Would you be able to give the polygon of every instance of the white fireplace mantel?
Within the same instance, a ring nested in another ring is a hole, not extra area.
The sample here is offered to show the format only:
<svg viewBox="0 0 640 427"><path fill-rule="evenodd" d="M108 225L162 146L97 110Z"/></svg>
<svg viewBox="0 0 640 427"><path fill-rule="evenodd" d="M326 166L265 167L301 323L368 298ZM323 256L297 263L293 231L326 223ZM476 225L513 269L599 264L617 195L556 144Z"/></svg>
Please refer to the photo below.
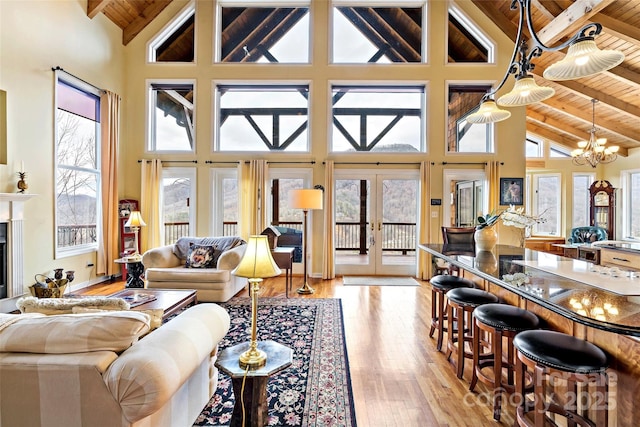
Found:
<svg viewBox="0 0 640 427"><path fill-rule="evenodd" d="M32 194L14 193L0 193L0 222L8 223L7 260L7 287L8 297L15 297L24 294L24 228L23 224L24 220L24 203L36 195Z"/></svg>

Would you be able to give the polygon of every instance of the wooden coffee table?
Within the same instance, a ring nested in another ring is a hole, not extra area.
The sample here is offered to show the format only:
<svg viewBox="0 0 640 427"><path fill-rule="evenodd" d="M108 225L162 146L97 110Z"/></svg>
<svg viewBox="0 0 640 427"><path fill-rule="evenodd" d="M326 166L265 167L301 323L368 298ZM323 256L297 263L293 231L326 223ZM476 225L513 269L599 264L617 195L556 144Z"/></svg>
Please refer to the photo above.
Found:
<svg viewBox="0 0 640 427"><path fill-rule="evenodd" d="M112 297L118 297L126 299L130 304L137 299L145 295L153 295L156 299L131 307L132 310L164 309L163 320L188 306L196 303L196 290L172 289L131 289L126 289L110 295Z"/></svg>

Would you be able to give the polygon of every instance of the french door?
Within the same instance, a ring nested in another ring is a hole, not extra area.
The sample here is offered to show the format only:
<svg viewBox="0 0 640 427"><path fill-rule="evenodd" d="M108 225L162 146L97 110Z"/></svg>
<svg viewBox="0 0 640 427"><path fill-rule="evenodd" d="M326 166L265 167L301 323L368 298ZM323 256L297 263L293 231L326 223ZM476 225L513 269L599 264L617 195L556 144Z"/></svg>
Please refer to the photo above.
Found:
<svg viewBox="0 0 640 427"><path fill-rule="evenodd" d="M388 170L384 174L372 172L335 171L335 228L334 245L337 274L356 275L415 275L416 269L417 224L419 191L419 171L394 171Z"/></svg>

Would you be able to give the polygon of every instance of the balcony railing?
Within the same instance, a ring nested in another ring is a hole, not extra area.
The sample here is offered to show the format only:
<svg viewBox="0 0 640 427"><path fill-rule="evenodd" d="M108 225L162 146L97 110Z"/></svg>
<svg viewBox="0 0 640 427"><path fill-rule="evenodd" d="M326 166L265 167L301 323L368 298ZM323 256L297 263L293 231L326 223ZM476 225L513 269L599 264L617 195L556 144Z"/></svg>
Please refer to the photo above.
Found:
<svg viewBox="0 0 640 427"><path fill-rule="evenodd" d="M415 252L416 240L416 223L387 222L382 224L382 250L400 252L404 255L410 252ZM337 222L335 232L335 248L339 251L357 251L362 254L366 254L368 250L367 244L370 233L369 223L362 224L357 222ZM188 223L165 223L165 239L168 244L173 243L180 237L187 235L188 231ZM223 225L223 236L233 236L238 234L237 222L225 221ZM279 222L278 226L302 230L304 225L300 222ZM360 237L364 231L364 238Z"/></svg>
<svg viewBox="0 0 640 427"><path fill-rule="evenodd" d="M96 224L87 224L85 225L64 225L58 226L57 239L58 237L58 247L67 247L78 246L97 242Z"/></svg>

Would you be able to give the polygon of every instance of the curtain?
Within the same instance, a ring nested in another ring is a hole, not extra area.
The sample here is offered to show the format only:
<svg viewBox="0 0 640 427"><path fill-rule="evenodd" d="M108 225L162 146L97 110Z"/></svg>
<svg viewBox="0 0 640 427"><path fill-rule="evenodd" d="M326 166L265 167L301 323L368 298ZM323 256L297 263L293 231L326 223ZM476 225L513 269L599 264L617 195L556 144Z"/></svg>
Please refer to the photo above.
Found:
<svg viewBox="0 0 640 427"><path fill-rule="evenodd" d="M268 221L266 217L267 213L268 189L268 166L266 160L251 160L248 165L241 161L238 168L238 174L240 178L240 192L241 196L240 205L240 215L239 234L243 239L248 240L249 236L260 233L266 228Z"/></svg>
<svg viewBox="0 0 640 427"><path fill-rule="evenodd" d="M139 236L142 254L148 249L158 247L164 244L163 235L163 221L161 217L160 195L162 176L162 166L161 161L157 159L151 160L143 160L141 168L141 193L140 208L142 219L146 222L146 226L141 229Z"/></svg>
<svg viewBox="0 0 640 427"><path fill-rule="evenodd" d="M119 224L118 201L118 155L120 120L120 96L112 92L106 91L101 96L100 104L101 118L101 178L102 232L99 237L96 265L96 274L101 275L113 275L120 271L120 267L115 265L114 260L119 258Z"/></svg>
<svg viewBox="0 0 640 427"><path fill-rule="evenodd" d="M422 161L420 165L420 181L419 220L418 224L419 234L419 239L418 243L431 243L430 216L430 177L431 169L429 161ZM423 280L428 280L430 269L428 264L430 261L430 257L424 250L417 250L417 277Z"/></svg>
<svg viewBox="0 0 640 427"><path fill-rule="evenodd" d="M500 204L500 188L499 184L500 170L500 161L488 161L485 166L485 173L489 188L489 196L488 200L489 204L488 208L488 212L497 211Z"/></svg>
<svg viewBox="0 0 640 427"><path fill-rule="evenodd" d="M325 165L324 196L324 229L323 252L323 262L322 275L323 279L331 279L335 278L335 250L334 246L335 242L334 233L335 228L334 207L334 195L335 191L334 184L334 161L328 160Z"/></svg>

